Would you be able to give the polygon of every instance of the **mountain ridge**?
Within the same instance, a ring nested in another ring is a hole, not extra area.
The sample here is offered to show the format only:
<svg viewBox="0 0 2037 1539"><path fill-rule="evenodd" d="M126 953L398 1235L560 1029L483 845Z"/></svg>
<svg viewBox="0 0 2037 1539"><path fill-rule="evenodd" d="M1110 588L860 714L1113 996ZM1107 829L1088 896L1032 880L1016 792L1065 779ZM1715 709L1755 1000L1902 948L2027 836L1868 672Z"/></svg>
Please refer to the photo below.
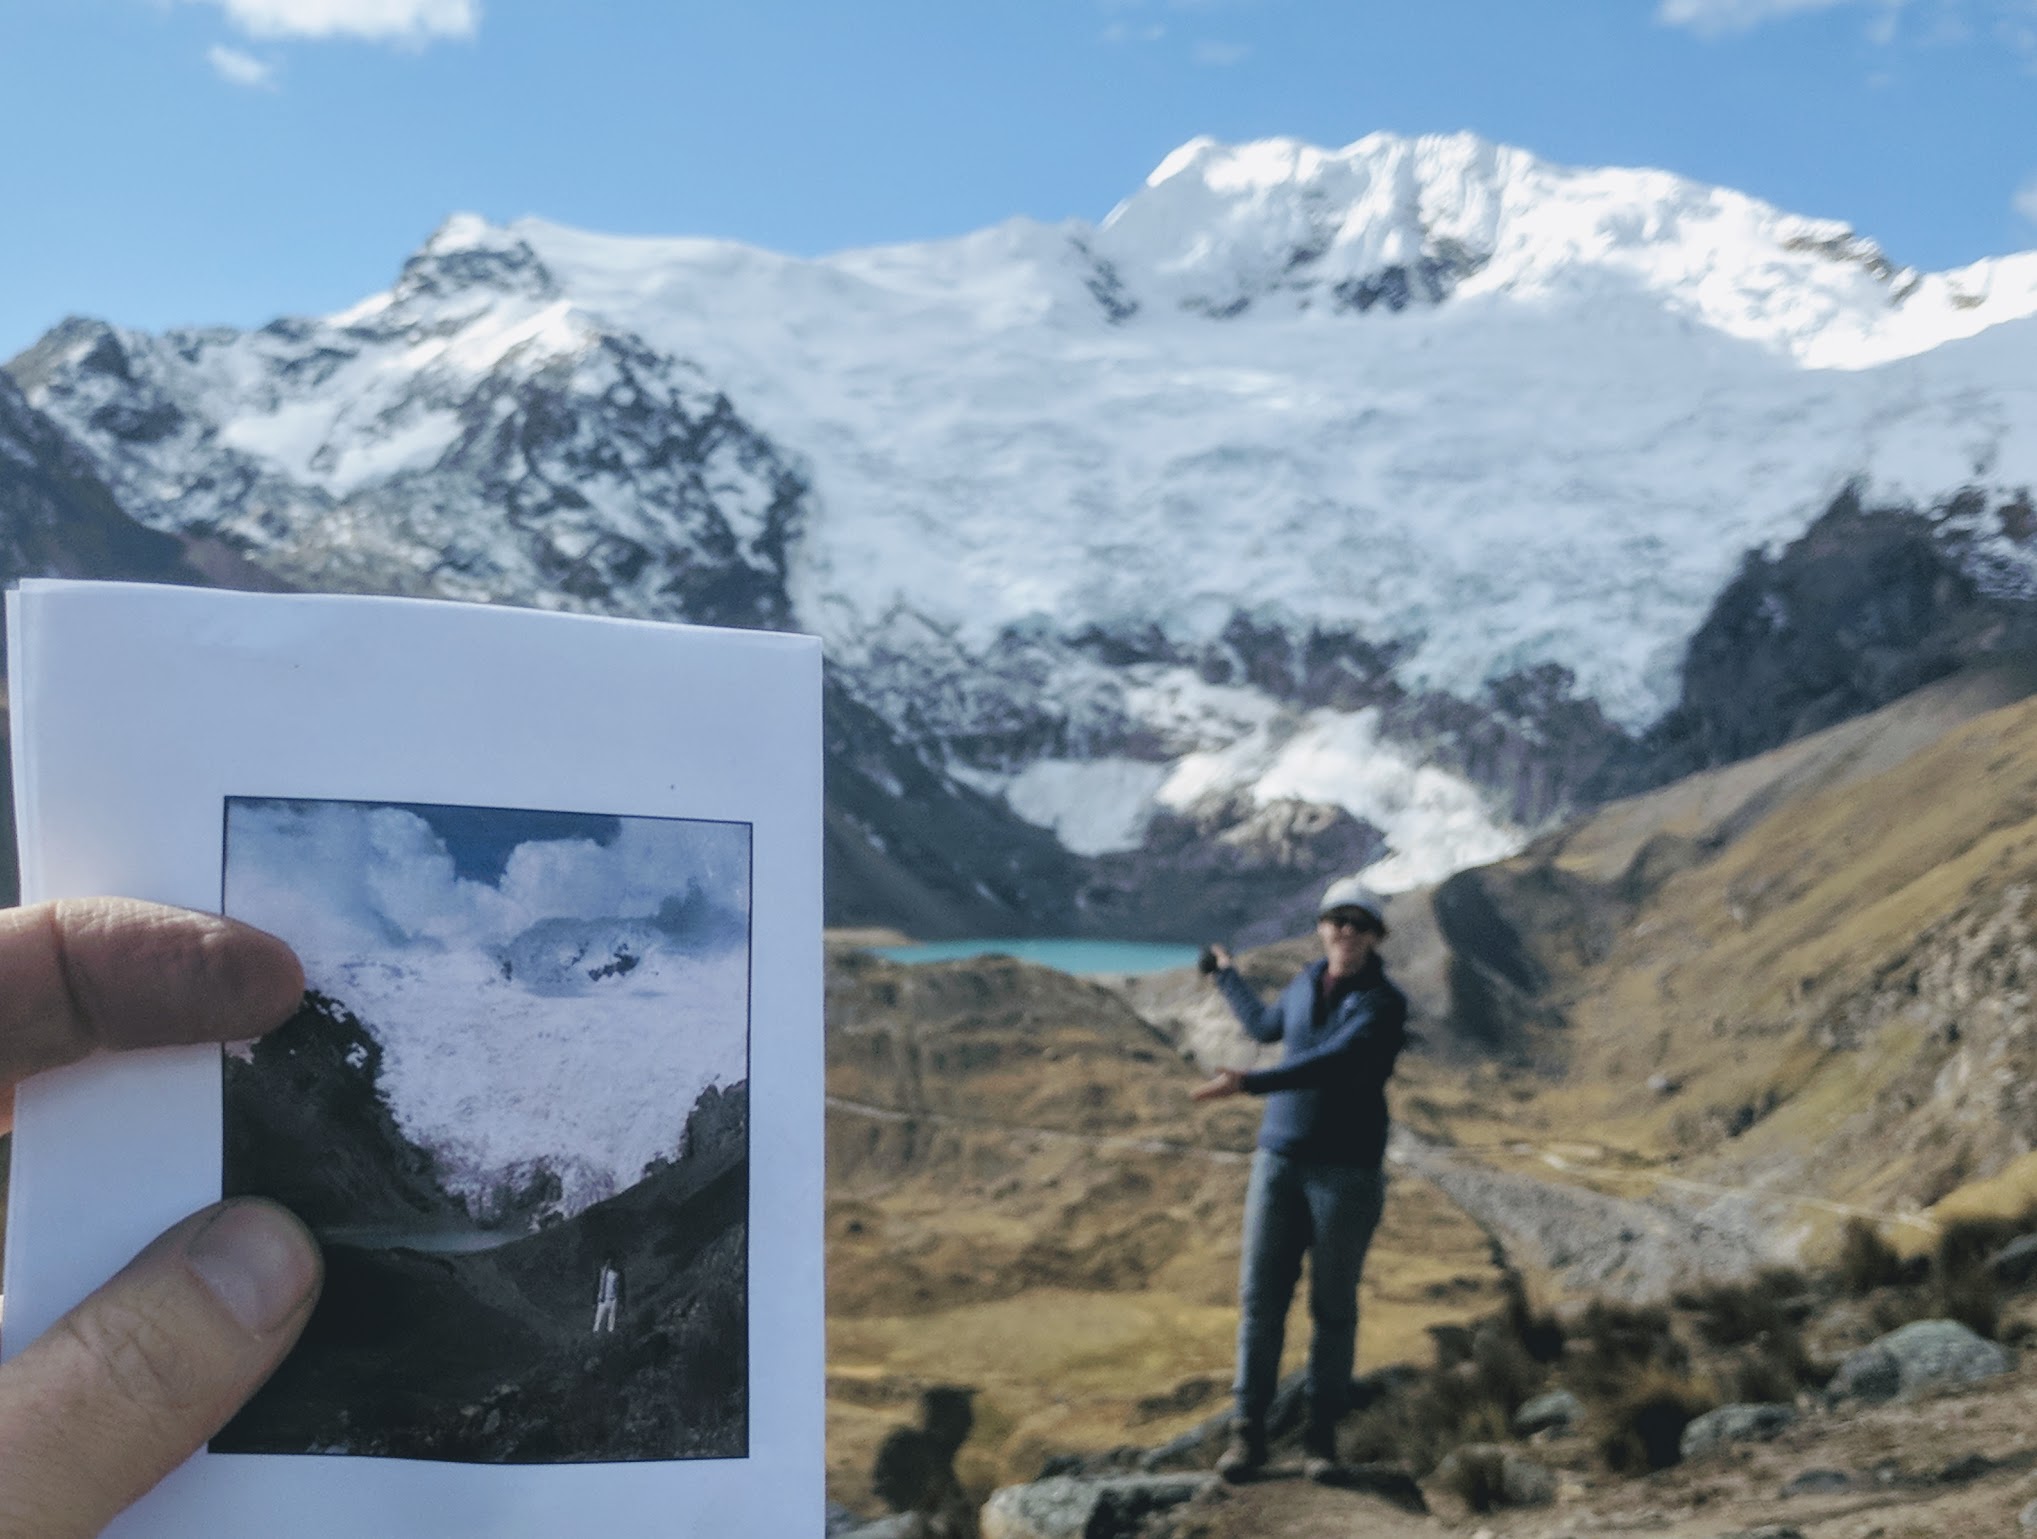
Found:
<svg viewBox="0 0 2037 1539"><path fill-rule="evenodd" d="M1191 143L1098 225L1013 222L955 240L797 260L717 241L596 236L540 221L447 220L385 291L327 319L163 335L69 322L8 367L143 523L222 541L297 581L724 623L804 626L824 636L838 685L985 830L1024 819L1059 845L1053 887L988 900L1021 924L1103 924L1079 900L1098 858L1151 874L1181 819L1218 833L1295 799L1379 832L1374 879L1405 888L1517 848L1530 830L1597 795L1608 758L1636 785L1635 748L1679 704L1686 654L1748 555L1783 549L1846 498L1908 518L1976 584L2031 588L2037 534L2019 514L2037 477L2037 396L2020 361L2037 329L2037 256L1958 275L1906 275L1852 232L1657 172L1576 171L1464 136L1370 137L1344 149ZM1336 301L1336 288L1393 270L1407 300ZM1239 272L1284 297L1229 313ZM1422 298L1422 262L1448 259L1450 282ZM983 870L933 886L982 895Z"/></svg>

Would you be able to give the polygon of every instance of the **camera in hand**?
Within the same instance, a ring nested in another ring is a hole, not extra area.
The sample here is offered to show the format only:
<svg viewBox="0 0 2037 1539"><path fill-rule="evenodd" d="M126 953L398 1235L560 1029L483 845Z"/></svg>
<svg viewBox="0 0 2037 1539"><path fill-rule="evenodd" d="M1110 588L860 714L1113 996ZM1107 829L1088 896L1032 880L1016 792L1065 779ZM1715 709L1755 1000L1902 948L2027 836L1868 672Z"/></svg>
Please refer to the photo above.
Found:
<svg viewBox="0 0 2037 1539"><path fill-rule="evenodd" d="M1218 971L1220 965L1214 947L1206 944L1200 951L1197 964L1199 972L1205 975L1213 974Z"/></svg>

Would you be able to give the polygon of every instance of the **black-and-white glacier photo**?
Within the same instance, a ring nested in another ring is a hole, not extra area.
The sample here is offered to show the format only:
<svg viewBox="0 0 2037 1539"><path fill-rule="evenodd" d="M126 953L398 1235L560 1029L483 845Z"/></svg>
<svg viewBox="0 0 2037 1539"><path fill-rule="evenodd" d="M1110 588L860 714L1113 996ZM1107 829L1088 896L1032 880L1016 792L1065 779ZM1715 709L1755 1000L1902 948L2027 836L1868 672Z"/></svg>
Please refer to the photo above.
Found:
<svg viewBox="0 0 2037 1539"><path fill-rule="evenodd" d="M323 1453L500 1464L745 1457L748 1443L748 1059L750 980L750 826L728 822L432 805L232 797L225 808L224 910L290 941L306 968L306 1006L268 1037L227 1049L224 1072L224 1192L276 1198L302 1216L326 1248L327 1287L300 1345L261 1393L212 1440L215 1453Z"/></svg>

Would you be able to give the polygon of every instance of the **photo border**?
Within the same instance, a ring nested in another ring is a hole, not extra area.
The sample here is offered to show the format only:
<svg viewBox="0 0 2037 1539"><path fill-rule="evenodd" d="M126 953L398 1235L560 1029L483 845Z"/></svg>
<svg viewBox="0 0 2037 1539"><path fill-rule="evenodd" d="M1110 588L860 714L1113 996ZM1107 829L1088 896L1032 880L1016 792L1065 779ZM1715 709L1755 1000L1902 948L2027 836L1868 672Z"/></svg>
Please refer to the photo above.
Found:
<svg viewBox="0 0 2037 1539"><path fill-rule="evenodd" d="M548 1539L585 1532L587 1512L599 1510L605 1539L684 1539L813 1531L824 1508L821 652L816 639L409 599L256 594L35 579L9 594L10 672L25 901L113 893L204 910L217 902L222 800L251 786L273 796L517 807L621 806L639 813L750 821L754 830L750 1455L747 1459L515 1466L200 1452L106 1530L115 1539L335 1539L370 1532L396 1539ZM30 1080L18 1094L6 1269L7 1353L16 1353L174 1221L219 1196L219 1047L206 1045L101 1056Z"/></svg>

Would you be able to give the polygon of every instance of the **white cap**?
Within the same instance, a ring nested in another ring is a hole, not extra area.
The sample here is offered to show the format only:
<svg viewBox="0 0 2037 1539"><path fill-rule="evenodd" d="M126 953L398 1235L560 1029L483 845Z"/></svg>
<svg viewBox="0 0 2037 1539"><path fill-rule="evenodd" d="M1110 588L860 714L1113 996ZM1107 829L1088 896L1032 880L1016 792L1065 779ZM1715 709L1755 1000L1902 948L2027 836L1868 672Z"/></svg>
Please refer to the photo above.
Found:
<svg viewBox="0 0 2037 1539"><path fill-rule="evenodd" d="M1318 905L1318 918L1338 909L1355 908L1363 910L1384 925L1385 900L1354 875L1337 879L1326 888Z"/></svg>

